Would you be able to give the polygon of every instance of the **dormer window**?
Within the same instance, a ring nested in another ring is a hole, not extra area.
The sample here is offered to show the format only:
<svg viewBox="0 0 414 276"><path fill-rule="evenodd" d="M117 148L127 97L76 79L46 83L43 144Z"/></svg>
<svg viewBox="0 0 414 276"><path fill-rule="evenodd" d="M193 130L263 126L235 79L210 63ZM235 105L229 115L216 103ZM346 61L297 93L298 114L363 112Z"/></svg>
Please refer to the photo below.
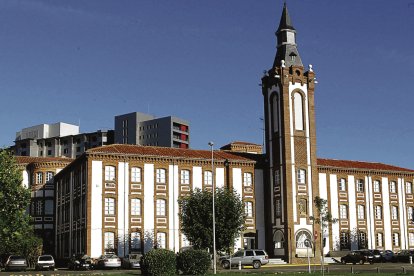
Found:
<svg viewBox="0 0 414 276"><path fill-rule="evenodd" d="M291 63L292 61L293 63L296 59L297 54L296 56L296 54L292 52L289 56L290 56Z"/></svg>

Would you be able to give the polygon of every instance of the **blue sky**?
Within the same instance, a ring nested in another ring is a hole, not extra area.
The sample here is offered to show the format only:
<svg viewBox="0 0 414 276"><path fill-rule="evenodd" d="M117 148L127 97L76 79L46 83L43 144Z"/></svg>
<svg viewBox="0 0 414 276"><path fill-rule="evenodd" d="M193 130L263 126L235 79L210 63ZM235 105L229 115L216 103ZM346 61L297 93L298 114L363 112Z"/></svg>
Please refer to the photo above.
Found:
<svg viewBox="0 0 414 276"><path fill-rule="evenodd" d="M218 147L236 139L262 144L261 118L263 101L259 85L263 70L272 67L276 42L274 33L279 23L283 0L178 0L174 1L126 0L121 1L93 0L64 1L2 0L0 4L0 145L12 145L17 130L32 125L62 121L76 124L80 121L82 132L89 132L104 128L112 129L114 116L134 111L148 112L159 117L173 115L191 121L191 148L206 149L208 141L213 140ZM316 0L303 1L289 0L288 7L297 35L298 48L304 64L313 64L319 83L315 90L318 157L382 162L412 168L414 152L413 142L414 132L414 50L414 0L352 0L348 1Z"/></svg>

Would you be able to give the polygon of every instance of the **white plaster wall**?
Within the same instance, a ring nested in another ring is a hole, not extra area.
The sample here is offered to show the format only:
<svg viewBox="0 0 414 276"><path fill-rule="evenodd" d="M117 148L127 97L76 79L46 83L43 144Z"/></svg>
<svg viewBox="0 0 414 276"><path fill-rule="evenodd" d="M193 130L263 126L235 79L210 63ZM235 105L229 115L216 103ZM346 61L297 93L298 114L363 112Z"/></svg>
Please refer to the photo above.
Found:
<svg viewBox="0 0 414 276"><path fill-rule="evenodd" d="M154 198L154 164L144 164L144 210L145 214L144 227L144 254L153 248L153 239L151 242L150 238L154 239Z"/></svg>
<svg viewBox="0 0 414 276"><path fill-rule="evenodd" d="M242 172L240 168L234 168L232 169L233 177L233 189L241 198L243 194L242 191Z"/></svg>
<svg viewBox="0 0 414 276"><path fill-rule="evenodd" d="M194 190L198 188L199 189L201 190L202 188L202 169L203 168L194 166L193 169L192 173L193 183L193 188Z"/></svg>
<svg viewBox="0 0 414 276"><path fill-rule="evenodd" d="M291 207L293 210L293 217L295 223L297 220L297 212L296 203L297 199L296 192L296 171L295 166L296 165L292 164L291 169L292 177L291 181L292 189L292 198ZM293 161L293 158L292 159Z"/></svg>
<svg viewBox="0 0 414 276"><path fill-rule="evenodd" d="M392 250L392 244L391 229L390 208L387 207L390 206L389 189L389 187L388 178L383 177L382 180L382 197L384 209L384 236L383 245L386 251L387 250ZM374 233L374 238L376 238L375 234Z"/></svg>
<svg viewBox="0 0 414 276"><path fill-rule="evenodd" d="M102 179L102 161L92 161L91 172L92 177L91 182L91 230L90 234L91 246L91 258L97 258L101 255L103 251L102 244L103 243L102 236L102 190L103 186Z"/></svg>
<svg viewBox="0 0 414 276"><path fill-rule="evenodd" d="M224 168L216 168L215 173L215 186L218 188L223 188L225 184L225 181Z"/></svg>
<svg viewBox="0 0 414 276"><path fill-rule="evenodd" d="M255 211L256 211L255 215L256 221L256 228L258 235L257 248L265 248L265 227L264 214L265 210L264 201L264 184L263 177L264 175L263 170L256 169L255 172L255 180L254 178L255 191L256 199L260 199L256 201L256 207Z"/></svg>
<svg viewBox="0 0 414 276"><path fill-rule="evenodd" d="M398 195L399 209L400 231L400 245L401 249L406 249L408 248L406 244L407 244L406 231L406 220L404 216L403 216L406 202L405 201L405 196L406 198L405 191L405 183L404 179L399 178L398 181Z"/></svg>
<svg viewBox="0 0 414 276"><path fill-rule="evenodd" d="M331 201L332 200L328 199L327 188L327 177L326 173L319 173L319 196L324 199L327 199L328 201L328 207L331 202ZM329 249L330 239L330 233L329 228L325 230L326 234L326 245L323 252L326 254L329 252L330 248ZM312 215L316 215L311 212L310 214ZM311 201L312 206L313 205L313 201Z"/></svg>
<svg viewBox="0 0 414 276"><path fill-rule="evenodd" d="M350 231L354 231L357 226L356 219L356 191L355 180L354 176L348 176L348 189L349 215L349 229ZM351 240L351 250L355 250L358 249L358 245L356 241L352 242ZM338 187L337 181L337 177L335 182L336 187ZM331 185L333 184L331 181ZM352 214L352 218L351 220L351 216ZM339 219L339 214L338 217Z"/></svg>
<svg viewBox="0 0 414 276"><path fill-rule="evenodd" d="M118 256L124 257L124 252L128 253L129 249L128 235L129 223L129 180L129 164L125 162L118 162L118 182L117 189L118 187L117 211L118 233Z"/></svg>
<svg viewBox="0 0 414 276"><path fill-rule="evenodd" d="M333 218L339 218L338 202L338 198L337 194L338 190L337 181L337 176L335 175L330 175L329 181L330 191L330 207L331 213ZM333 249L334 251L338 251L340 249L339 245L340 233L339 229L340 229L339 223L334 223L336 224L332 224L332 237ZM347 186L351 186L350 179L349 177L349 185Z"/></svg>
<svg viewBox="0 0 414 276"><path fill-rule="evenodd" d="M22 171L22 178L23 178L22 182L22 186L27 189L29 188L29 175L27 170L26 169Z"/></svg>
<svg viewBox="0 0 414 276"><path fill-rule="evenodd" d="M179 171L177 165L169 165L169 192L168 196L169 200L168 199L169 208L168 206L169 226L169 249L175 252L179 252L179 219L178 215L179 211L178 201L179 191Z"/></svg>

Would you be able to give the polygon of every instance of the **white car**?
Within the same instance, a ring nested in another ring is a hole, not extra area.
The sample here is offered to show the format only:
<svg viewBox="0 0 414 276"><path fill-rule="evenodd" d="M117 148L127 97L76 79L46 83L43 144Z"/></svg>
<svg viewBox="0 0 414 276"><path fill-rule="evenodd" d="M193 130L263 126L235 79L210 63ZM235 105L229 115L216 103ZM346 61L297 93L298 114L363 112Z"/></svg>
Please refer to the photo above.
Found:
<svg viewBox="0 0 414 276"><path fill-rule="evenodd" d="M50 270L54 270L55 266L55 262L53 257L50 255L41 255L40 257L39 255L36 265L36 270L45 270L43 269Z"/></svg>

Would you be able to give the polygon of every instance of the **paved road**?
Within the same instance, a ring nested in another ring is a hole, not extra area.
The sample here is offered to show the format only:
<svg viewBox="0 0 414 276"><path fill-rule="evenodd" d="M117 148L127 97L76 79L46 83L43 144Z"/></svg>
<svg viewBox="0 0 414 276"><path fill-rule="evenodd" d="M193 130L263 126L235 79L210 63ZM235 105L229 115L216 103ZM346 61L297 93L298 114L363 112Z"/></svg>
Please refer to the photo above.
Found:
<svg viewBox="0 0 414 276"><path fill-rule="evenodd" d="M375 273L401 273L405 271L407 273L414 273L414 265L403 263L376 263L374 264L356 265L346 264L348 265L336 264L325 265L326 272L336 273L335 274L347 272L349 273L353 270L354 273L368 272ZM80 271L70 271L66 269L59 269L55 271L43 271L41 272L37 271L17 272L0 272L0 275L28 276L45 275L63 276L64 275L96 275L111 274L134 275L139 275L141 270L102 270ZM267 272L271 273L282 272L308 272L308 265L265 265L260 270L256 270L250 267L243 268L240 272ZM315 266L311 265L311 271L320 271L320 265ZM219 268L218 273L223 272L229 272L220 268ZM231 270L236 273L239 271L236 267Z"/></svg>

